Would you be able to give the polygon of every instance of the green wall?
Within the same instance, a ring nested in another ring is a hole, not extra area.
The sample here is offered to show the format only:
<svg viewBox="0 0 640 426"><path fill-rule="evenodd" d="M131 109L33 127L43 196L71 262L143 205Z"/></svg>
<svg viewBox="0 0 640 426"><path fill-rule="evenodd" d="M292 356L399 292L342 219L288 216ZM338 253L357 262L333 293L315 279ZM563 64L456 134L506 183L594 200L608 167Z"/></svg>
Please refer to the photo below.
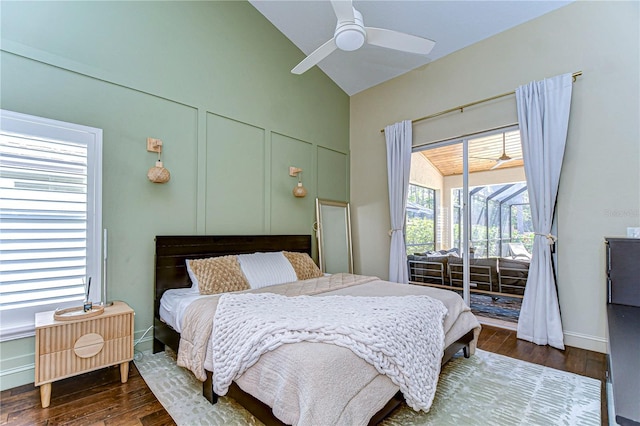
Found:
<svg viewBox="0 0 640 426"><path fill-rule="evenodd" d="M247 234L312 233L315 197L349 200L349 97L316 67L299 77L289 71L305 56L247 2L23 2L3 1L1 7L0 108L100 128L103 132L103 226L109 231L109 299L126 301L136 310L136 340L152 324L153 300L154 235L179 234ZM34 345L33 337L0 343L0 386L5 389L33 381ZM157 156L146 151L146 137L163 139L163 162L171 173L171 181L165 185L152 184L145 176ZM302 179L310 194L302 200L290 194L298 180L288 175L289 165L303 168ZM150 348L150 334L135 349Z"/></svg>

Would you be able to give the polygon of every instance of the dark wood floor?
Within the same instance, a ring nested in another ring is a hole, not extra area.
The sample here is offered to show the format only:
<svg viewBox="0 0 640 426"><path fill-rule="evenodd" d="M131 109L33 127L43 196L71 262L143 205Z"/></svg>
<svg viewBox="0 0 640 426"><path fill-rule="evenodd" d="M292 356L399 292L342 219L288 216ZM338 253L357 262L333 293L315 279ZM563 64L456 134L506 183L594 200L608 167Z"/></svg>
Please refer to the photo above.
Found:
<svg viewBox="0 0 640 426"><path fill-rule="evenodd" d="M175 424L171 418L154 396L132 363L128 382L124 384L120 383L119 369L114 367L53 383L52 390L51 406L45 410L40 407L39 390L31 384L4 391L0 395L0 425L146 425L171 425ZM606 355L570 347L562 351L545 346L539 346L516 339L515 332L487 326L483 326L478 345L481 349L526 361L602 380L602 426L608 423L604 384L606 365Z"/></svg>
<svg viewBox="0 0 640 426"><path fill-rule="evenodd" d="M39 389L30 384L4 391L0 394L0 425L76 425L81 426L142 425L146 426L161 425L176 425L164 408L158 401L144 381L133 363L131 363L128 382L121 384L119 366L111 367L53 383L50 407L41 409Z"/></svg>

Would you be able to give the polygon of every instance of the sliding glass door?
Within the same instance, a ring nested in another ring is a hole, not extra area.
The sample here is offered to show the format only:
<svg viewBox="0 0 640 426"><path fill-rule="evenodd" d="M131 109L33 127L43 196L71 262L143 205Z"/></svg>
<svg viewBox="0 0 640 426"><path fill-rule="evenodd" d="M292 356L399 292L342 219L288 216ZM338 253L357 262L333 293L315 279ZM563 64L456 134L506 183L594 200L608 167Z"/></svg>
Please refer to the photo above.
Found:
<svg viewBox="0 0 640 426"><path fill-rule="evenodd" d="M429 230L439 237L423 243L416 236L421 234L412 228L411 245L416 248L409 257L410 281L452 288L461 292L465 301L469 304L471 292L494 296L502 291L498 274L500 258L509 255L509 249L516 243L526 243L530 227L530 218L518 128L514 126L474 135L414 148L410 182L412 186L430 188L434 195L433 214ZM420 208L410 203L415 216Z"/></svg>

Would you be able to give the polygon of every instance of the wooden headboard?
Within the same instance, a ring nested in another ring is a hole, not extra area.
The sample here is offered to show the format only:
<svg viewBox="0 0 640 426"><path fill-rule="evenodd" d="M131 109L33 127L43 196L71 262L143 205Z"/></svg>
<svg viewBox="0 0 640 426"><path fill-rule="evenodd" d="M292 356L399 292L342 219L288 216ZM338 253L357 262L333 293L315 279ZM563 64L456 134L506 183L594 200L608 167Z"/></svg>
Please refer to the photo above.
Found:
<svg viewBox="0 0 640 426"><path fill-rule="evenodd" d="M185 259L193 259L259 252L288 251L305 252L311 256L311 235L280 235L214 236L191 235L189 236L158 236L154 239L156 243L155 256L155 315L158 316L159 302L163 294L167 289L191 287L191 283L186 270Z"/></svg>

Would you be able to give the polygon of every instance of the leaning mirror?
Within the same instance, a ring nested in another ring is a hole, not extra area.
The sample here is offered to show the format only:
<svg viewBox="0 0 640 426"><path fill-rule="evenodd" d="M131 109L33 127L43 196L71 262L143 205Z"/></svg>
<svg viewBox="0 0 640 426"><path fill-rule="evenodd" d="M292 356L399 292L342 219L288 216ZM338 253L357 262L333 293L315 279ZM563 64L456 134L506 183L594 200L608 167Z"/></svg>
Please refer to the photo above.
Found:
<svg viewBox="0 0 640 426"><path fill-rule="evenodd" d="M317 229L316 231L318 243L319 265L323 273L337 273L341 272L352 273L353 267L350 216L350 210L349 203L344 202L316 199L316 213Z"/></svg>

